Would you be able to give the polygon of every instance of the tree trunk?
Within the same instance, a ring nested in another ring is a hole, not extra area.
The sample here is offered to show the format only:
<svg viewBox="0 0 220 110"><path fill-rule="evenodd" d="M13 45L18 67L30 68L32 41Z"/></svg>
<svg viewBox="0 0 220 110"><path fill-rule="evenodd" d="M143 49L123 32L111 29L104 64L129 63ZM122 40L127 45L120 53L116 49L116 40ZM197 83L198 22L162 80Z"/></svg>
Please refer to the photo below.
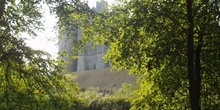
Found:
<svg viewBox="0 0 220 110"><path fill-rule="evenodd" d="M197 67L200 66L200 57L198 53L196 51L196 58L193 57L195 57L194 46L194 33L193 28L194 30L193 12L192 5L193 7L193 0L186 0L187 6L187 11L188 25L187 42L187 49L188 67L188 73L189 85L189 89L190 105L192 110L200 110L200 83L201 85L200 78L200 70L197 69L201 69Z"/></svg>
<svg viewBox="0 0 220 110"><path fill-rule="evenodd" d="M0 22L1 20L2 19L5 8L5 5L6 1L4 0L0 0Z"/></svg>

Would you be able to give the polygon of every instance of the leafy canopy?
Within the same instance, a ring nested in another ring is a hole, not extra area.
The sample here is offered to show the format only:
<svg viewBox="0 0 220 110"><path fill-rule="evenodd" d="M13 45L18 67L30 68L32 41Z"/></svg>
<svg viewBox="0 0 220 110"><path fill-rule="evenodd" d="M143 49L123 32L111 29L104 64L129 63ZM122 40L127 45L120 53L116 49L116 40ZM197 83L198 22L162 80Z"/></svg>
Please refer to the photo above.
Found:
<svg viewBox="0 0 220 110"><path fill-rule="evenodd" d="M61 74L63 71L59 61L56 61L50 58L51 56L47 53L38 50L34 50L27 46L24 41L21 37L21 33L28 33L30 36L35 35L37 30L42 29L42 23L41 19L42 17L41 8L41 4L49 1L39 0L12 0L8 1L2 0L0 2L0 66L0 109L8 110L15 109L15 110L22 109L69 109L76 105L72 102L78 99L74 96L79 90L76 84Z"/></svg>
<svg viewBox="0 0 220 110"><path fill-rule="evenodd" d="M65 24L69 23L77 27L82 27L84 37L80 40L76 44L81 46L73 46L77 49L83 46L84 43L93 41L94 45L101 44L108 45L109 49L104 58L111 61L113 69L127 69L132 74L137 75L140 86L139 90L136 91L139 96L133 99L133 109L190 109L189 92L189 84L187 71L188 45L189 28L191 29L193 38L192 43L193 55L200 63L199 70L201 74L201 92L200 101L202 109L216 109L219 105L217 99L219 96L219 84L220 78L218 69L220 61L219 52L220 31L219 20L219 2L217 1L208 2L201 0L194 0L194 2L188 2L184 0L174 1L176 0L159 0L155 1L151 0L120 0L118 4L99 13L97 13L91 10L85 11L77 11L77 9L71 7L66 9L68 13L63 14L61 18L63 18L68 21L62 21L61 23ZM192 3L191 8L187 8L187 3ZM62 25L59 27L64 27L71 30L67 25ZM192 19L188 16L191 11L192 15ZM74 21L80 19L80 24ZM191 19L193 23L189 23Z"/></svg>

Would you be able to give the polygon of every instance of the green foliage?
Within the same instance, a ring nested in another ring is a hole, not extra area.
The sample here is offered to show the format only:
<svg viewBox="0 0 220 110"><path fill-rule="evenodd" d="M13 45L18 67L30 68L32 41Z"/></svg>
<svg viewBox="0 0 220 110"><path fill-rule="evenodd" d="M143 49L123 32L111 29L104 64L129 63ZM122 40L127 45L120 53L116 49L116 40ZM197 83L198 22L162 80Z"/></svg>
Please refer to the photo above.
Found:
<svg viewBox="0 0 220 110"><path fill-rule="evenodd" d="M43 1L25 0L17 1L19 0L1 0L0 3L0 68L0 109L3 110L39 110L45 109L50 110L61 109L68 110L73 107L77 99L76 95L79 91L78 86L70 80L65 76L61 74L63 70L59 61L56 61L50 58L51 56L44 52L38 50L34 50L27 46L24 41L20 36L21 33L27 33L31 35L35 35L35 31L42 29L42 24L40 19L42 18L42 14L40 10L42 6L40 6Z"/></svg>
<svg viewBox="0 0 220 110"><path fill-rule="evenodd" d="M23 57L15 56L10 57L10 54L1 61L0 72L1 79L0 84L0 108L5 110L12 109L18 110L23 109L46 109L50 110L59 109L69 109L73 106L75 106L73 102L77 100L76 93L79 92L78 86L73 82L61 74L62 70L58 63L48 58L49 56L39 51L35 51L30 49L23 45L24 50L16 51L10 51L13 52L20 52Z"/></svg>
<svg viewBox="0 0 220 110"><path fill-rule="evenodd" d="M96 100L97 101L92 102L88 109L89 110L104 110L102 109L107 110L126 110L130 109L130 102L129 102L125 100L115 100L107 99L109 100L100 101L100 102Z"/></svg>
<svg viewBox="0 0 220 110"><path fill-rule="evenodd" d="M191 27L193 39L192 47L193 53L193 58L198 59L200 66L194 59L192 65L198 67L196 71L201 73L201 98L200 103L202 109L216 109L219 105L218 99L220 95L219 89L220 85L219 66L220 57L219 45L220 41L219 14L219 1L208 2L204 2L200 0L193 0L191 10L187 10L187 1L183 0L176 1L174 0L159 0L155 1L151 0L120 0L119 4L99 13L96 13L88 11L84 13L72 13L62 16L68 16L73 14L77 14L74 16L83 16L83 21L90 20L85 18L91 17L93 22L89 23L82 22L81 26L83 27L84 33L83 32L84 37L80 40L78 48L88 42L93 41L93 45L102 44L108 45L109 49L107 53L104 57L112 62L112 68L117 69L127 69L132 74L137 75L140 87L137 91L138 96L134 98L132 102L133 105L132 109L190 109L189 84L188 69L187 65L189 53L187 54L189 48L187 46L189 31ZM189 21L189 11L193 12L191 18ZM194 23L189 23L191 19Z"/></svg>
<svg viewBox="0 0 220 110"><path fill-rule="evenodd" d="M85 91L80 93L78 96L81 99L81 103L77 105L82 105L76 109L79 110L115 110L127 110L131 108L131 99L135 97L137 95L133 94L134 90L137 88L130 84L123 84L123 87L119 90L113 90L105 91L110 93L103 93L104 91L102 91L96 88L90 88L86 90Z"/></svg>
<svg viewBox="0 0 220 110"><path fill-rule="evenodd" d="M219 96L220 78L219 68L220 58L219 44L220 39L219 16L219 1L216 0L208 2L203 0L134 0L120 0L116 6L108 7L104 11L97 13L87 8L89 7L79 2L63 4L57 10L59 19L61 21L59 26L63 33L68 33L77 27L82 27L84 32L84 37L80 40L76 42L75 50L83 48L84 44L93 41L93 45L102 44L108 45L109 49L104 59L112 61L112 69L126 69L132 74L137 75L140 87L136 92L137 96L133 98L132 102L134 110L139 109L190 109L189 84L189 79L200 80L199 76L194 78L188 76L189 72L189 61L192 62L193 70L201 75L201 80L197 86L197 87L201 85L200 92L201 90L200 101L201 109L217 109L220 104L218 100ZM192 54L192 58L197 60L186 60L189 58L189 54ZM189 36L191 36L191 44L193 45L188 46ZM74 28L68 26L70 23ZM193 49L189 52L189 48Z"/></svg>

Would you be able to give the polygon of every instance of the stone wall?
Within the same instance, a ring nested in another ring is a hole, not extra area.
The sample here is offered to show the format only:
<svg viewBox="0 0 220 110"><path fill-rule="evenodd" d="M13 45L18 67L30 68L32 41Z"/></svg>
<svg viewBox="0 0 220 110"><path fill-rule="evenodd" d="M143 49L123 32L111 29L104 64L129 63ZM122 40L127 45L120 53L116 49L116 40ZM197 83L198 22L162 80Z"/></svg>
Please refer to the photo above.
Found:
<svg viewBox="0 0 220 110"><path fill-rule="evenodd" d="M61 52L66 51L68 55L67 57L61 57L61 59L66 61L68 62L67 69L72 72L77 71L91 70L105 68L110 66L109 62L107 63L105 63L102 57L106 52L108 48L107 46L103 45L99 45L94 48L92 48L92 42L89 43L85 45L85 51L83 52L78 52L78 58L76 59L72 59L71 57L74 53L72 52L73 40L80 40L83 36L82 37L82 32L83 30L79 28L78 28L73 31L74 35L73 33L74 36L69 38L64 35L58 44L59 48L59 52ZM105 3L107 2L101 2L97 1L96 3L96 7L93 8L94 11L98 12L102 11L105 7Z"/></svg>

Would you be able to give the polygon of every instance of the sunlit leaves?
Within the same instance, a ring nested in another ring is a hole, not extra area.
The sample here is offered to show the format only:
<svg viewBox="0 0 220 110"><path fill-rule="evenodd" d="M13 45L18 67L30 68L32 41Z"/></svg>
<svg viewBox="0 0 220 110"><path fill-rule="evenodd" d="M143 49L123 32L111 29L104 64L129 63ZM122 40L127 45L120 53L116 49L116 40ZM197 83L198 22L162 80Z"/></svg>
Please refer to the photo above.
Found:
<svg viewBox="0 0 220 110"><path fill-rule="evenodd" d="M141 90L137 92L141 94L138 98L134 100L134 106L140 109L158 108L159 109L172 109L176 108L181 109L185 109L189 108L188 93L187 86L188 88L187 75L187 49L186 45L188 32L187 33L188 26L187 13L185 0L173 1L175 0L159 0L155 1L151 0L141 1L136 0L130 1L121 0L118 6L113 7L108 11L96 15L89 27L84 27L84 35L87 39L85 41L89 38L95 40L95 43L103 43L109 46L109 49L104 58L111 61L113 68L126 69L131 73L135 74L139 77L140 89ZM217 2L204 3L200 1L195 1L193 5L193 18L195 26L193 36L194 36L195 52L200 44L199 40L202 34L205 41L202 50L202 74L207 74L211 73L217 75L218 73L217 66L208 66L210 62L214 62L210 64L217 64L219 58L215 56L219 53L217 44L219 35L219 23L217 20L219 11L219 7ZM203 77L203 81L209 81L209 77ZM147 87L153 83L152 88ZM210 106L212 105L202 105L202 107ZM214 94L212 98L216 97ZM211 58L206 55L212 56ZM216 91L215 94L219 94Z"/></svg>
<svg viewBox="0 0 220 110"><path fill-rule="evenodd" d="M42 28L41 22L42 14L40 5L44 1L35 0L14 0L3 2L5 0L1 0L1 5L0 12L1 12L0 19L0 84L0 109L4 110L8 110L37 109L46 109L50 110L55 109L69 109L75 104L71 103L76 100L75 94L79 91L76 84L67 79L61 74L63 70L58 61L51 59L49 54L42 51L32 49L25 44L23 39L19 35L25 32L31 35L35 35L35 31L36 31ZM56 104L56 102L61 101L61 103Z"/></svg>
<svg viewBox="0 0 220 110"><path fill-rule="evenodd" d="M189 25L187 15L186 1L184 0L120 0L119 4L98 13L92 12L91 10L83 11L79 11L73 4L72 13L66 15L61 13L60 18L68 17L60 23L73 23L73 28L80 26L83 30L83 37L75 47L75 49L83 48L84 44L92 41L93 45L103 44L107 45L109 49L104 58L111 61L113 69L127 69L130 73L138 76L138 82L141 86L137 92L140 96L133 100L133 109L190 109L189 100L187 68L187 38ZM220 31L218 17L219 19L219 1L206 2L198 0L194 0L192 9L193 31L194 48L191 50L199 52L198 51L202 43L201 54L201 59L202 87L201 91L207 95L201 94L202 100L201 99L202 108L207 108L218 105L215 100L219 95L217 90L219 83L219 72L218 68L219 62L219 39ZM212 103L208 103L204 100L208 98ZM75 22L79 18L83 21ZM201 38L203 41L201 44Z"/></svg>

